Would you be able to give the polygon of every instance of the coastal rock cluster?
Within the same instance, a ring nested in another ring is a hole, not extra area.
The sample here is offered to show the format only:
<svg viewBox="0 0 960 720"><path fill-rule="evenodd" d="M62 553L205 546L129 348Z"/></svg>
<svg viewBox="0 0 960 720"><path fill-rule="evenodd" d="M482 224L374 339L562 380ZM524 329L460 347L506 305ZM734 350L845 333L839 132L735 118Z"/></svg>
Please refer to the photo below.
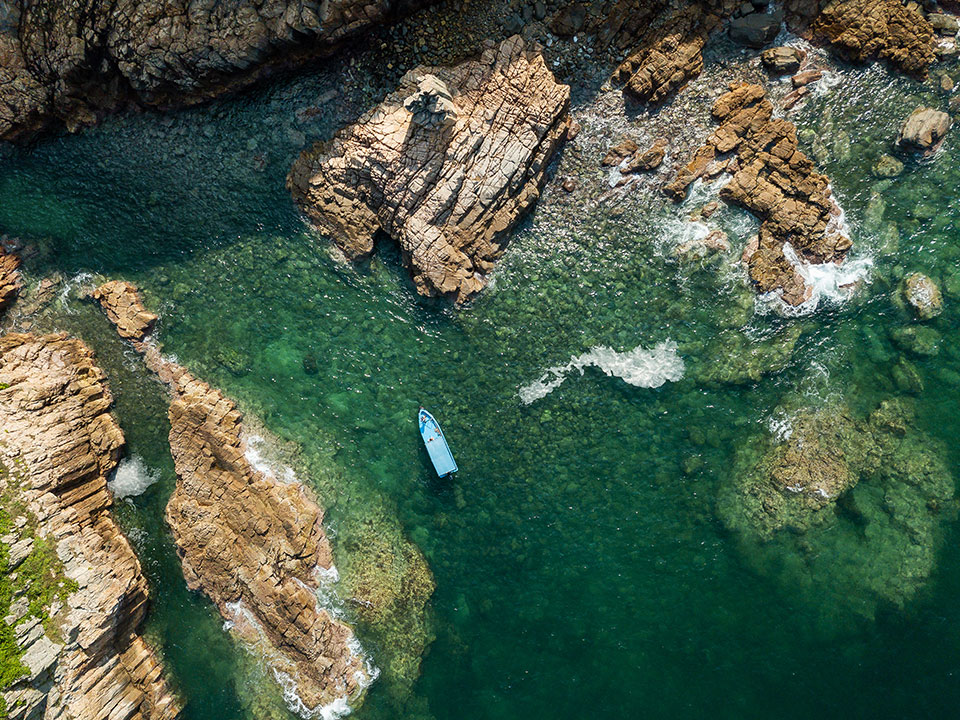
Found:
<svg viewBox="0 0 960 720"><path fill-rule="evenodd" d="M233 402L177 364L163 357L157 344L134 340L134 347L143 354L146 363L170 389L172 398L168 414L171 426L169 438L178 481L166 511L188 586L208 595L239 636L269 657L272 667L293 682L298 699L311 711L342 699L356 700L372 679L351 628L333 617L319 605L317 593L324 572L330 572L333 562L331 549L323 529L323 512L306 487L297 482L285 482L251 464L242 434L242 416ZM133 284L114 281L101 286L94 294L121 335L129 328L142 328L147 313Z"/></svg>
<svg viewBox="0 0 960 720"><path fill-rule="evenodd" d="M6 496L15 497L21 528L30 520L35 537L20 541L10 549L11 562L26 562L33 546L50 542L66 579L60 589L65 601L41 610L50 617L43 623L25 597L18 598L5 622L15 627L25 674L2 693L11 718L127 718L131 720L160 720L176 718L180 709L165 682L159 662L139 632L147 610L148 588L134 551L111 517L107 478L117 465L125 439L108 411L112 400L92 353L80 341L61 335L8 334L0 339L0 462L7 470L1 481Z"/></svg>
<svg viewBox="0 0 960 720"><path fill-rule="evenodd" d="M0 313L16 298L21 286L19 267L21 262L16 254L6 252L0 245Z"/></svg>
<svg viewBox="0 0 960 720"><path fill-rule="evenodd" d="M119 335L128 340L142 341L153 329L158 317L144 308L136 288L132 283L121 281L109 281L96 288L91 296L100 303L109 319L115 326Z"/></svg>
<svg viewBox="0 0 960 720"><path fill-rule="evenodd" d="M97 114L127 100L152 105L177 105L211 97L254 79L272 64L329 53L345 40L369 28L392 19L416 5L416 0L333 0L321 3L310 0L256 0L240 3L121 0L104 4L97 0L6 3L0 23L0 139L24 139L53 124L64 124L71 129L95 120Z"/></svg>
<svg viewBox="0 0 960 720"><path fill-rule="evenodd" d="M764 570L787 575L800 572L820 592L836 594L842 603L870 616L879 601L902 606L927 579L934 568L942 521L955 514L954 483L935 442L916 430L912 405L904 400L887 400L868 417L860 420L844 406L799 410L775 426L773 430L739 451L733 481L721 494L717 508L723 521L738 537L747 556ZM800 564L784 563L784 557L797 557Z"/></svg>
<svg viewBox="0 0 960 720"><path fill-rule="evenodd" d="M563 141L568 125L569 88L556 82L537 48L527 46L518 35L484 50L480 58L449 68L418 68L405 75L398 90L330 141L317 144L302 153L288 175L287 186L310 220L354 260L371 254L376 234L381 230L398 241L418 291L427 296L445 295L461 303L483 289L494 264L504 251L508 231L538 198L549 160Z"/></svg>
<svg viewBox="0 0 960 720"><path fill-rule="evenodd" d="M745 207L762 220L758 237L748 245L744 255L751 279L759 292L777 292L789 305L799 305L811 297L812 289L805 281L797 266L797 260L812 263L841 262L853 243L843 233L840 209L831 196L829 179L815 171L812 161L799 150L796 127L786 120L773 117L773 106L761 86L743 83L735 85L715 102L711 113L721 123L687 166L680 169L674 180L665 187L665 192L675 200L681 200L690 184L699 178L711 179L726 171L733 175L720 192L721 198Z"/></svg>

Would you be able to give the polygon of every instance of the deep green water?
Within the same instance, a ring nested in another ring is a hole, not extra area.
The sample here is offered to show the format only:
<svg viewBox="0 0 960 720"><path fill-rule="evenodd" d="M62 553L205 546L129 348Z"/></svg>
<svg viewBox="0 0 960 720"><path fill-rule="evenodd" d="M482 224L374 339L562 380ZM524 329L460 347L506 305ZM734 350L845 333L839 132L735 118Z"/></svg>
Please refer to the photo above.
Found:
<svg viewBox="0 0 960 720"><path fill-rule="evenodd" d="M395 519L428 560L437 581L430 621L435 636L412 694L387 670L370 691L358 717L510 718L587 717L954 717L960 697L960 563L957 526L946 511L933 536L916 535L884 515L853 533L842 523L802 552L785 542L778 554L754 556L725 529L717 514L717 496L752 459L739 450L792 410L843 401L862 417L890 397L910 397L917 405L916 431L959 478L960 304L960 141L955 131L934 163L909 165L900 179L881 183L869 169L894 138L899 122L920 99L945 106L945 97L879 69L847 72L840 87L811 100L796 120L847 213L859 257L873 258L868 284L844 304L828 302L800 319L758 312L740 274L728 262L678 263L669 254L684 210L629 194L617 207L591 204L589 184L571 202L553 183L498 268L494 286L464 310L417 298L389 243L367 264L351 268L329 254L326 242L305 230L283 186L284 175L305 139L325 137L371 99L359 82L312 120L300 123L293 114L335 85L343 67L330 67L206 108L168 116L121 116L79 136L48 140L26 151L7 150L0 166L0 228L40 245L27 267L31 278L92 272L135 281L162 316L159 333L167 351L257 415L271 432L302 447L295 468L327 505L339 566L349 569L351 540L371 513ZM231 720L261 716L248 690L258 665L233 645L207 601L186 591L161 515L173 482L162 393L93 307L68 293L40 325L74 331L96 347L111 380L129 449L160 475L159 482L117 511L140 553L156 595L149 625L187 702L186 718ZM675 341L686 368L682 379L655 389L634 387L591 366L527 406L517 389L598 345L624 351ZM940 336L936 356L918 356L895 345L891 334L914 323L896 301L898 279L915 269L931 275L944 289L946 312L930 324ZM432 479L414 422L418 401L440 417L462 470L451 485ZM899 582L913 569L893 567L909 542L933 546L936 562L918 591L898 595ZM720 214L738 256L751 221L735 210ZM376 662L390 652L375 632L360 626L360 638ZM560 172L599 161L567 150ZM574 111L594 97L583 89Z"/></svg>

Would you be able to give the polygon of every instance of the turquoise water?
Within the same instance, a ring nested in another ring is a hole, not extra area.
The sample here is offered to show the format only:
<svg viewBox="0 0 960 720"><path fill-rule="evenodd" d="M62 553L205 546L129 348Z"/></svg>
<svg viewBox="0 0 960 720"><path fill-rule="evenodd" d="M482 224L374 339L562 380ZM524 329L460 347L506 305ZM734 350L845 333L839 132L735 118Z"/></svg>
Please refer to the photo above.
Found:
<svg viewBox="0 0 960 720"><path fill-rule="evenodd" d="M861 479L861 506L879 493L873 513L843 513L823 532L758 550L725 528L716 500L769 446L770 425L797 410L843 403L861 420L883 400L905 397L917 407L910 435L957 477L960 377L958 198L960 143L953 134L938 158L885 183L869 170L894 137L898 121L920 100L946 104L929 89L878 70L848 71L838 89L813 98L795 119L847 213L860 257L873 259L868 282L846 303L827 303L800 319L761 312L730 261L677 262L671 253L685 208L668 207L658 196L629 195L615 205L590 203L604 189L595 181L568 198L552 183L533 216L522 224L488 291L467 308L417 298L390 243L358 268L345 265L298 219L282 180L304 140L328 136L372 100L360 81L303 123L294 114L337 85L337 65L232 100L172 116L121 116L79 136L48 140L28 150L7 150L0 167L0 227L39 246L27 267L30 278L91 272L135 281L162 317L158 333L167 351L238 401L279 440L296 444L289 459L326 505L346 598L370 534L409 555L414 542L431 567L437 587L423 623L377 625L354 615L362 642L384 670L357 717L512 718L602 715L606 717L857 717L952 716L960 695L960 561L951 550L958 538L950 507L931 512L908 481L898 497L875 478ZM276 699L252 692L262 669L227 637L208 602L186 591L161 515L173 482L162 393L91 305L69 291L37 323L74 331L96 348L112 383L130 451L159 473L160 480L117 512L139 551L156 596L149 626L187 703L185 717L234 719L281 715ZM593 367L571 372L555 391L525 406L517 392L544 372L600 345L622 352L673 340L686 367L682 379L654 389L632 386ZM928 325L937 332L937 354L917 355L892 339L913 321L897 301L899 279L915 269L931 275L945 292L945 314ZM440 418L461 470L453 484L434 479L414 424L418 402ZM568 148L556 173L594 174L599 156ZM752 223L739 211L721 211L737 255ZM929 533L917 532L900 510L918 506L931 517ZM417 682L410 658L432 636ZM583 88L574 107L591 118L593 95ZM915 547L929 548L920 567L905 562Z"/></svg>

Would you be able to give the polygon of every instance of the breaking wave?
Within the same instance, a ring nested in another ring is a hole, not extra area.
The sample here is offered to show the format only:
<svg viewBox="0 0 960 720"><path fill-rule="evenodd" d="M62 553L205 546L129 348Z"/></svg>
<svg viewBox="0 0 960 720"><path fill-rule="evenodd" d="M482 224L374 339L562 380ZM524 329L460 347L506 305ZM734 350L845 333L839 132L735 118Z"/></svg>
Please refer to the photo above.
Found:
<svg viewBox="0 0 960 720"><path fill-rule="evenodd" d="M122 459L112 479L108 481L108 488L116 499L123 499L140 495L159 479L159 471L149 469L138 455L135 455Z"/></svg>
<svg viewBox="0 0 960 720"><path fill-rule="evenodd" d="M668 339L649 350L639 346L630 351L618 352L606 346L595 347L580 355L572 357L568 364L549 368L535 381L519 388L518 394L523 404L527 405L547 395L562 384L570 372L578 370L582 376L585 367L597 367L608 376L615 376L634 386L646 388L656 388L668 381L677 381L682 378L685 368L684 362L677 352L678 345Z"/></svg>

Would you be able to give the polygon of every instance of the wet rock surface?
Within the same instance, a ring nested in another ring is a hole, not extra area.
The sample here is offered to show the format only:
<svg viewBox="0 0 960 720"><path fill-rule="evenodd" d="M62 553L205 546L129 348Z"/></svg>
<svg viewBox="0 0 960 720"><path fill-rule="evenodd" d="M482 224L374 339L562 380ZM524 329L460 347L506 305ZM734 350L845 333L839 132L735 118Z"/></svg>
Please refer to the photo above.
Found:
<svg viewBox="0 0 960 720"><path fill-rule="evenodd" d="M773 72L780 74L795 72L799 69L805 56L804 52L798 48L786 46L765 49L761 55L761 60L764 66Z"/></svg>
<svg viewBox="0 0 960 720"><path fill-rule="evenodd" d="M785 120L773 117L773 107L762 86L743 83L717 99L712 112L720 125L697 152L690 163L679 170L675 179L664 188L676 200L682 199L688 187L698 178L711 177L725 168L732 172L732 178L720 191L721 198L744 207L758 216L762 221L758 237L743 253L751 278L759 292L777 292L789 305L799 305L811 297L812 290L796 267L796 260L817 264L842 261L851 245L840 224L841 210L832 198L828 179L815 171L812 161L799 150L795 125Z"/></svg>
<svg viewBox="0 0 960 720"><path fill-rule="evenodd" d="M287 179L288 188L309 219L354 260L372 253L376 233L382 230L398 241L419 293L430 296L441 295L463 302L484 288L494 264L504 251L507 232L537 200L549 160L564 139L568 122L569 87L557 83L537 50L515 35L497 47L488 47L479 59L449 68L419 68L406 75L399 90L329 142L318 144L300 154ZM445 88L453 104L422 100L425 76L433 76L432 86ZM409 101L426 108L443 105L443 121L437 122L429 109L414 114L405 106Z"/></svg>
<svg viewBox="0 0 960 720"><path fill-rule="evenodd" d="M912 273L905 278L902 286L904 298L918 318L924 320L934 318L942 312L943 302L941 291L935 282L928 276L921 273Z"/></svg>
<svg viewBox="0 0 960 720"><path fill-rule="evenodd" d="M36 522L36 534L54 544L66 577L75 584L64 606L55 614L49 627L37 623L35 618L17 626L18 643L24 648L23 662L29 673L2 693L12 717L165 719L177 717L179 708L164 679L159 661L138 631L147 611L148 589L137 558L111 516L107 477L116 467L125 438L108 411L112 400L103 375L94 363L92 354L81 342L62 335L9 334L0 338L0 426L4 431L0 444L0 461L7 469L4 492L14 493ZM21 544L12 555L23 559L33 548Z"/></svg>
<svg viewBox="0 0 960 720"><path fill-rule="evenodd" d="M231 400L164 356L154 341L133 343L147 365L171 391L169 442L178 480L166 510L166 520L172 531L189 588L205 592L239 637L269 658L272 667L292 681L297 696L309 711L342 699L356 702L372 679L352 629L320 607L317 594L324 572L333 568L332 550L323 528L323 512L310 491L298 481L285 482L255 467L248 458L241 414ZM139 314L143 307L134 285L114 281L98 288L97 293L121 335L127 317L107 304L120 286L125 302Z"/></svg>
<svg viewBox="0 0 960 720"><path fill-rule="evenodd" d="M57 122L72 128L94 121L97 114L127 100L150 105L168 105L204 99L249 82L273 64L329 53L345 40L412 8L414 2L336 0L322 3L296 0L256 0L244 3L188 2L81 1L72 3L63 1L15 3L0 33L0 138L25 138Z"/></svg>

